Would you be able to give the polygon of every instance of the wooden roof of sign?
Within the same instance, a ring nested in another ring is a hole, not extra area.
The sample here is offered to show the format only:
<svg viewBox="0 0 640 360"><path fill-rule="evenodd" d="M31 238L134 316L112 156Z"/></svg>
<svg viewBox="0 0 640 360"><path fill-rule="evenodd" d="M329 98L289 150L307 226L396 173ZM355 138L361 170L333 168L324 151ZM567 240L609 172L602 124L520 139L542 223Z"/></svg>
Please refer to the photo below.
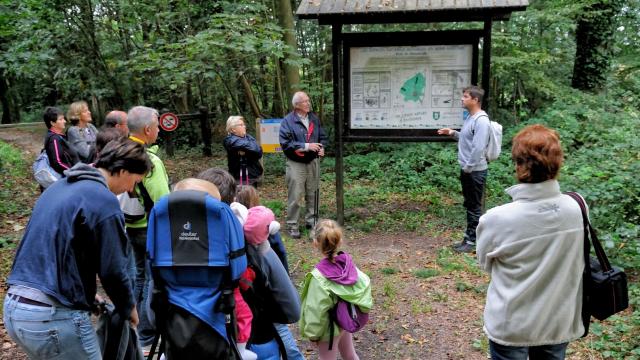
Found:
<svg viewBox="0 0 640 360"><path fill-rule="evenodd" d="M318 19L321 24L337 23L341 24L358 23L397 23L420 22L473 21L482 21L488 18L496 20L508 19L512 12L525 10L529 4L529 0L302 0L296 13L299 19Z"/></svg>

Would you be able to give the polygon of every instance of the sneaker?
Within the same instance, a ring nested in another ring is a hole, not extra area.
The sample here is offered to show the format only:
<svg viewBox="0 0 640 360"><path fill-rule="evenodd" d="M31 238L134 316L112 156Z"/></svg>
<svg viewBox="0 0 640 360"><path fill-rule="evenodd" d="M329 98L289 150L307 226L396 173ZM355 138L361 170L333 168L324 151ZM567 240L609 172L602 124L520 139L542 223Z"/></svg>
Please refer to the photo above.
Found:
<svg viewBox="0 0 640 360"><path fill-rule="evenodd" d="M288 232L290 237L294 239L300 239L301 237L300 231L297 229L290 229Z"/></svg>
<svg viewBox="0 0 640 360"><path fill-rule="evenodd" d="M475 243L471 243L466 241L461 242L463 243L453 246L453 250L460 253L474 253L475 251Z"/></svg>

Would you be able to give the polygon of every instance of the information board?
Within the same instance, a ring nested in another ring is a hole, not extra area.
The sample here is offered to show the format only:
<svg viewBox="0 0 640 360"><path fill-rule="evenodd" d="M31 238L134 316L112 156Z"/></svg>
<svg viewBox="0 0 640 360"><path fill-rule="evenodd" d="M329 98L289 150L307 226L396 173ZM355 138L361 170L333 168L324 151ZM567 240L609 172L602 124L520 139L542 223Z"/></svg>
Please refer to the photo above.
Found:
<svg viewBox="0 0 640 360"><path fill-rule="evenodd" d="M270 153L281 152L281 146L279 142L279 136L280 124L283 119L260 119L260 142L262 149L264 153Z"/></svg>
<svg viewBox="0 0 640 360"><path fill-rule="evenodd" d="M349 70L350 128L354 130L363 129L438 129L443 127L460 128L463 122L463 110L461 103L462 89L472 83L473 45L469 44L449 45L349 47Z"/></svg>

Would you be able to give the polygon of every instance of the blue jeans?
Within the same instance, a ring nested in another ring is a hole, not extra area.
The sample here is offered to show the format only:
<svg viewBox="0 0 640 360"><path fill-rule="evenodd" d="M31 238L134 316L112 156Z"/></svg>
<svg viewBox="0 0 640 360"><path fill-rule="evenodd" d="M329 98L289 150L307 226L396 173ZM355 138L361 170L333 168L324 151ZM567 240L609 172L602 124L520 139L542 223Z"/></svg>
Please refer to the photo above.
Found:
<svg viewBox="0 0 640 360"><path fill-rule="evenodd" d="M280 360L280 356L279 347L276 339L275 339L263 344L250 344L249 349L257 354L259 360Z"/></svg>
<svg viewBox="0 0 640 360"><path fill-rule="evenodd" d="M491 358L494 360L527 360L527 358L530 360L561 360L565 359L565 354L568 343L528 347L519 347L500 345L490 340L490 348Z"/></svg>
<svg viewBox="0 0 640 360"><path fill-rule="evenodd" d="M147 228L127 228L127 234L132 247L135 259L136 276L135 281L134 296L139 317L139 323L137 329L139 340L142 347L152 345L156 333L154 324L151 321L146 307L149 289L149 285L151 278L150 270L146 267L146 250Z"/></svg>
<svg viewBox="0 0 640 360"><path fill-rule="evenodd" d="M9 335L25 352L32 359L46 359L67 360L85 359L98 360L102 359L101 351L96 334L91 322L90 313L86 311L54 306L48 307L19 303L16 298L11 295L6 295L4 303L4 324Z"/></svg>
<svg viewBox="0 0 640 360"><path fill-rule="evenodd" d="M464 240L470 244L475 245L476 239L476 229L478 225L480 216L482 215L484 192L488 170L474 171L467 173L461 170L460 173L460 179L464 201L463 205L466 210L467 226L465 231Z"/></svg>
<svg viewBox="0 0 640 360"><path fill-rule="evenodd" d="M275 327L284 345L287 357L288 360L306 360L302 354L299 350L297 346L296 342L287 324L282 324L274 323L274 327Z"/></svg>

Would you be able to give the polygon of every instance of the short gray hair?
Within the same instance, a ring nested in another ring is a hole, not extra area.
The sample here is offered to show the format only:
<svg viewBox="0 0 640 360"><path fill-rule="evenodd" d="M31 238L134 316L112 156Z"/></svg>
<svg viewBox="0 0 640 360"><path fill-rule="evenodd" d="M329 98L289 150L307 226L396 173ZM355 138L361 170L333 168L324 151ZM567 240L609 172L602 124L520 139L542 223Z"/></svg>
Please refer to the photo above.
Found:
<svg viewBox="0 0 640 360"><path fill-rule="evenodd" d="M138 134L146 127L144 126L149 126L158 118L159 114L157 110L153 108L142 106L137 106L130 109L127 114L128 125L129 129L132 134Z"/></svg>
<svg viewBox="0 0 640 360"><path fill-rule="evenodd" d="M233 128L241 123L244 123L244 118L241 116L230 116L227 121L226 124L226 130L228 134L231 134L231 131Z"/></svg>
<svg viewBox="0 0 640 360"><path fill-rule="evenodd" d="M292 104L294 107L302 100L300 99L302 95L306 95L308 98L308 96L309 95L302 91L297 91L299 92L294 93L292 100Z"/></svg>

